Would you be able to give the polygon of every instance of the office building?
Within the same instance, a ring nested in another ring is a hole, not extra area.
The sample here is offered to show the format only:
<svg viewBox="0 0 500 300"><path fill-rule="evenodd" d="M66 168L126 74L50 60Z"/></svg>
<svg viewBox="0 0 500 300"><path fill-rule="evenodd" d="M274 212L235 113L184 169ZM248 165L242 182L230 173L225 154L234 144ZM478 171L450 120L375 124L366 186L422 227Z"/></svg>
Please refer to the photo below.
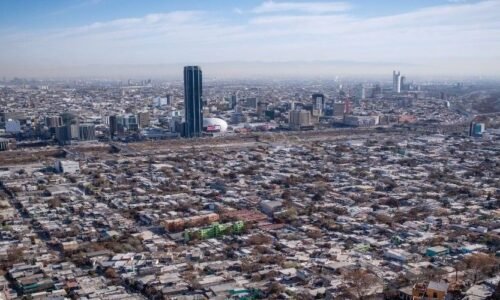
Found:
<svg viewBox="0 0 500 300"><path fill-rule="evenodd" d="M137 115L137 119L139 128L145 128L150 126L150 116L149 112L139 112Z"/></svg>
<svg viewBox="0 0 500 300"><path fill-rule="evenodd" d="M312 95L313 109L315 110L322 111L320 112L324 111L325 105L325 97L323 94L319 93L316 93Z"/></svg>
<svg viewBox="0 0 500 300"><path fill-rule="evenodd" d="M257 111L257 115L262 118L264 116L265 112L266 111L269 104L265 102L259 102L258 104Z"/></svg>
<svg viewBox="0 0 500 300"><path fill-rule="evenodd" d="M396 93L400 93L401 91L401 76L400 72L393 71L393 92Z"/></svg>
<svg viewBox="0 0 500 300"><path fill-rule="evenodd" d="M406 91L407 89L406 82L406 78L405 76L401 76L400 88L402 91Z"/></svg>
<svg viewBox="0 0 500 300"><path fill-rule="evenodd" d="M234 109L236 107L238 100L236 93L235 95L234 93L231 97L230 105L230 109Z"/></svg>
<svg viewBox="0 0 500 300"><path fill-rule="evenodd" d="M184 69L184 106L185 116L183 132L183 136L189 138L202 136L203 122L203 116L202 112L203 108L202 95L202 69L198 66L186 66Z"/></svg>
<svg viewBox="0 0 500 300"><path fill-rule="evenodd" d="M79 139L83 141L95 140L95 126L92 124L81 124L79 127Z"/></svg>
<svg viewBox="0 0 500 300"><path fill-rule="evenodd" d="M116 115L111 115L113 116L109 116L109 123L110 137L113 138L117 135L118 131L118 127L119 117Z"/></svg>
<svg viewBox="0 0 500 300"><path fill-rule="evenodd" d="M485 130L485 125L484 123L480 123L472 122L470 125L469 134L470 136L477 137L481 137L483 134Z"/></svg>
<svg viewBox="0 0 500 300"><path fill-rule="evenodd" d="M63 125L63 121L61 116L49 116L45 118L45 124L48 128L52 128L59 127Z"/></svg>
<svg viewBox="0 0 500 300"><path fill-rule="evenodd" d="M311 112L307 110L295 110L290 112L290 119L289 117L290 128L295 130L299 130L305 127L307 127L312 126L311 117Z"/></svg>
<svg viewBox="0 0 500 300"><path fill-rule="evenodd" d="M333 110L334 116L344 116L344 114L346 110L346 106L344 102L338 102L333 104Z"/></svg>
<svg viewBox="0 0 500 300"><path fill-rule="evenodd" d="M138 116L134 114L127 114L123 116L123 127L129 131L137 131L139 128L138 120Z"/></svg>
<svg viewBox="0 0 500 300"><path fill-rule="evenodd" d="M69 126L61 126L55 128L55 137L59 144L62 145L70 144L71 142L71 131Z"/></svg>
<svg viewBox="0 0 500 300"><path fill-rule="evenodd" d="M362 84L358 85L357 85L355 89L355 94L356 98L362 100L366 99L366 87Z"/></svg>
<svg viewBox="0 0 500 300"><path fill-rule="evenodd" d="M258 102L257 98L253 97L254 98L246 98L244 104L245 107L255 109L257 108Z"/></svg>
<svg viewBox="0 0 500 300"><path fill-rule="evenodd" d="M153 99L153 105L158 108L159 108L171 105L172 103L171 98L173 97L170 95L166 95L166 97L157 97Z"/></svg>
<svg viewBox="0 0 500 300"><path fill-rule="evenodd" d="M72 124L70 125L65 125L69 128L70 138L72 140L78 140L80 136L80 129L79 131L80 125L78 124Z"/></svg>

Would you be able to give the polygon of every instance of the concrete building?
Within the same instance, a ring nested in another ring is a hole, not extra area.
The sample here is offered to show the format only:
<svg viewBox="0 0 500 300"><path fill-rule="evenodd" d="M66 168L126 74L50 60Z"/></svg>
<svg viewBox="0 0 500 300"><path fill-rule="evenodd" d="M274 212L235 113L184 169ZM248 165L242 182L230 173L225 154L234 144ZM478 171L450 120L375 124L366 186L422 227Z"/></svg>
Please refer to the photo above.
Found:
<svg viewBox="0 0 500 300"><path fill-rule="evenodd" d="M63 121L61 116L47 116L45 119L45 125L49 128L54 128L59 127L63 125Z"/></svg>
<svg viewBox="0 0 500 300"><path fill-rule="evenodd" d="M64 173L75 174L75 173L79 172L80 168L79 163L76 161L62 160L57 160L55 164L55 168L58 173Z"/></svg>
<svg viewBox="0 0 500 300"><path fill-rule="evenodd" d="M58 142L61 145L70 144L71 140L71 133L70 126L61 126L55 128L55 138Z"/></svg>
<svg viewBox="0 0 500 300"><path fill-rule="evenodd" d="M139 128L145 128L150 126L150 116L149 112L139 112L137 115L137 119Z"/></svg>
<svg viewBox="0 0 500 300"><path fill-rule="evenodd" d="M312 99L313 109L323 112L325 108L325 98L324 94L318 93L316 93L312 95Z"/></svg>
<svg viewBox="0 0 500 300"><path fill-rule="evenodd" d="M81 124L79 127L79 139L84 141L95 140L95 126L92 124Z"/></svg>
<svg viewBox="0 0 500 300"><path fill-rule="evenodd" d="M333 110L334 116L344 116L345 112L345 103L343 102L335 102L333 106Z"/></svg>
<svg viewBox="0 0 500 300"><path fill-rule="evenodd" d="M393 71L393 92L396 93L401 93L401 76L400 72Z"/></svg>
<svg viewBox="0 0 500 300"><path fill-rule="evenodd" d="M295 110L290 112L290 116L289 120L290 128L297 130L299 130L304 127L312 126L311 117L311 112L307 110Z"/></svg>

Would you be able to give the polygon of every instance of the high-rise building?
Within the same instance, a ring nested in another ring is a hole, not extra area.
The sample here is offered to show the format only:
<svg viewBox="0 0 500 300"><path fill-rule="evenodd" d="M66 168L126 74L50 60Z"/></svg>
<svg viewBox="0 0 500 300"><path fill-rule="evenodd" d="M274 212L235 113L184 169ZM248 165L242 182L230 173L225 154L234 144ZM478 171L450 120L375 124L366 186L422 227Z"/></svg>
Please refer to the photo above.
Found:
<svg viewBox="0 0 500 300"><path fill-rule="evenodd" d="M79 127L79 139L83 141L94 140L95 140L95 126L92 124L81 124Z"/></svg>
<svg viewBox="0 0 500 300"><path fill-rule="evenodd" d="M300 129L304 127L308 127L312 125L311 118L311 112L307 110L292 110L294 111L290 111L290 119L289 117L290 128L295 129Z"/></svg>
<svg viewBox="0 0 500 300"><path fill-rule="evenodd" d="M137 116L139 128L144 128L149 127L150 123L150 116L149 112L145 111L146 112L139 112Z"/></svg>
<svg viewBox="0 0 500 300"><path fill-rule="evenodd" d="M70 125L65 125L67 126L63 126L57 127L55 129L55 137L57 141L58 141L60 145L64 145L72 143L71 142L71 130Z"/></svg>
<svg viewBox="0 0 500 300"><path fill-rule="evenodd" d="M366 99L366 87L362 84L360 84L355 87L355 94L356 98L362 100Z"/></svg>
<svg viewBox="0 0 500 300"><path fill-rule="evenodd" d="M325 105L325 97L323 94L319 93L316 93L312 95L313 109L317 110L321 112L324 111Z"/></svg>
<svg viewBox="0 0 500 300"><path fill-rule="evenodd" d="M407 89L406 82L406 78L405 76L401 76L400 89L404 91L408 90Z"/></svg>
<svg viewBox="0 0 500 300"><path fill-rule="evenodd" d="M183 132L183 136L189 138L202 136L203 120L203 116L202 112L203 108L202 95L202 69L198 66L186 66L184 69L184 102L185 118Z"/></svg>
<svg viewBox="0 0 500 300"><path fill-rule="evenodd" d="M139 128L138 120L138 116L134 114L125 114L127 115L123 115L123 127L128 131L137 131Z"/></svg>
<svg viewBox="0 0 500 300"><path fill-rule="evenodd" d="M268 103L266 102L259 102L258 105L257 110L257 114L259 117L263 117L265 113L266 109L267 111Z"/></svg>
<svg viewBox="0 0 500 300"><path fill-rule="evenodd" d="M393 92L396 93L400 93L401 91L401 76L400 72L393 71Z"/></svg>
<svg viewBox="0 0 500 300"><path fill-rule="evenodd" d="M70 135L70 139L73 140L78 140L80 135L80 133L79 129L80 125L78 124L73 124L69 125L66 125L68 128Z"/></svg>
<svg viewBox="0 0 500 300"><path fill-rule="evenodd" d="M334 116L344 116L344 115L346 112L346 106L344 102L338 102L333 104L333 110Z"/></svg>
<svg viewBox="0 0 500 300"><path fill-rule="evenodd" d="M236 93L231 96L230 108L233 109L236 107L238 100L237 95Z"/></svg>
<svg viewBox="0 0 500 300"><path fill-rule="evenodd" d="M109 117L109 121L110 137L113 138L115 137L118 131L118 116L116 115L112 115L110 116Z"/></svg>

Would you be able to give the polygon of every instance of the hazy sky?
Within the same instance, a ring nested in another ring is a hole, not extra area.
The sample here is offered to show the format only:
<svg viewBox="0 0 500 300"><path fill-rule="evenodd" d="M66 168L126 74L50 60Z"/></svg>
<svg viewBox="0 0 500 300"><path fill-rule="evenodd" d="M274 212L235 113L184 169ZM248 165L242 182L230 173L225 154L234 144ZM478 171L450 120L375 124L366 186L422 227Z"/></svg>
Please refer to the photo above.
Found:
<svg viewBox="0 0 500 300"><path fill-rule="evenodd" d="M318 62L329 61L332 70L322 68L319 74L375 74L389 72L395 67L420 74L484 75L495 76L500 75L500 0L483 1L449 0L356 0L339 2L325 1L185 0L22 0L0 0L0 76L43 76L116 75L133 76L135 71L139 75L168 75L173 64L206 64L215 76L233 76L244 63L240 74L298 72L307 75L314 74ZM296 65L295 69L286 69L284 62ZM264 66L272 62L281 64Z"/></svg>

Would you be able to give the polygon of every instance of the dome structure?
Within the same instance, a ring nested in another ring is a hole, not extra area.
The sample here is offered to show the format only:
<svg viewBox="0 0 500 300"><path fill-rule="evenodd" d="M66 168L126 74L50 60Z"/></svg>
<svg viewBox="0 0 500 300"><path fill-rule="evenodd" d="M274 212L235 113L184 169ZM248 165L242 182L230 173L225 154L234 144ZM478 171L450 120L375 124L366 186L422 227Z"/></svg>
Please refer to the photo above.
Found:
<svg viewBox="0 0 500 300"><path fill-rule="evenodd" d="M209 132L226 132L228 127L228 126L227 122L222 119L218 118L204 118L203 121L203 130Z"/></svg>

